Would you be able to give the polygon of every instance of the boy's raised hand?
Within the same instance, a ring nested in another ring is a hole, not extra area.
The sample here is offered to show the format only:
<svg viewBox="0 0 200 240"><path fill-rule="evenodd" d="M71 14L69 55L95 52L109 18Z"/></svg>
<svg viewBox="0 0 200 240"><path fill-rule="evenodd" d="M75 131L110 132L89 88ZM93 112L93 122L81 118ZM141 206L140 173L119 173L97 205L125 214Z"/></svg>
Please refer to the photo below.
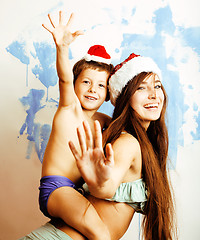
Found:
<svg viewBox="0 0 200 240"><path fill-rule="evenodd" d="M68 24L64 24L64 19L63 12L61 11L59 11L59 23L56 27L56 25L53 21L50 14L48 14L48 17L51 23L52 27L49 27L44 24L42 24L43 27L51 33L54 39L56 46L62 46L60 47L69 46L79 35L83 35L84 33L84 32L80 30L73 33L70 32L70 28L72 24L74 17L74 13L72 13L67 23Z"/></svg>
<svg viewBox="0 0 200 240"><path fill-rule="evenodd" d="M106 157L104 154L102 143L102 135L100 123L97 121L94 122L94 131L95 129L94 144L93 142L93 138L91 130L88 122L84 121L83 124L83 128L79 127L77 130L78 137L82 154L82 155L79 154L74 145L70 140L69 146L76 160L77 166L83 178L89 187L94 188L101 188L104 184L111 176L112 168L114 165L114 155L111 144L106 144Z"/></svg>

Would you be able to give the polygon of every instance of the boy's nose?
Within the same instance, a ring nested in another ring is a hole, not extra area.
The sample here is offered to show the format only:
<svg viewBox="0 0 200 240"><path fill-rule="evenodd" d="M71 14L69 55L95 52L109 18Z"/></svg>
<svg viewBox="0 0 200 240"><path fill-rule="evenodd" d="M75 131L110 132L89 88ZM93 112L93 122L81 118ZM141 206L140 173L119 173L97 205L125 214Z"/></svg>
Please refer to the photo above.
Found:
<svg viewBox="0 0 200 240"><path fill-rule="evenodd" d="M89 92L93 92L91 93L96 92L94 86L92 86L89 88Z"/></svg>

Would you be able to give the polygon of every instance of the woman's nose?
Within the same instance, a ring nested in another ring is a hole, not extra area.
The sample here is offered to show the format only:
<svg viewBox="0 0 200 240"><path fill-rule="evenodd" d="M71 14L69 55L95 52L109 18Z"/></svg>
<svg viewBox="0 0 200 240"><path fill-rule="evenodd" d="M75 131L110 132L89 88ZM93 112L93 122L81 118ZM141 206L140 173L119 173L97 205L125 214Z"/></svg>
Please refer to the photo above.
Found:
<svg viewBox="0 0 200 240"><path fill-rule="evenodd" d="M151 99L155 99L156 97L156 90L155 89L151 89L150 88L148 97Z"/></svg>

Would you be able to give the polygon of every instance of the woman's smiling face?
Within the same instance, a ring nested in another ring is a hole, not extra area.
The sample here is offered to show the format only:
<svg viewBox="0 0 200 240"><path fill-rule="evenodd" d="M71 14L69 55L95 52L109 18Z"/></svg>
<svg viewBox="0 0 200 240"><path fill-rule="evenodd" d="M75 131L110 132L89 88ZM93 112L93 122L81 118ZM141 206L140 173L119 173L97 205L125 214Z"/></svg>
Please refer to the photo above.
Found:
<svg viewBox="0 0 200 240"><path fill-rule="evenodd" d="M159 78L156 74L151 74L150 76L146 77L142 83L141 83L136 91L132 96L130 100L130 104L131 106L137 113L140 117L141 120L143 120L143 128L144 126L146 130L147 129L151 121L153 121L157 120L160 116L163 106L164 98L164 94L161 87L161 82Z"/></svg>

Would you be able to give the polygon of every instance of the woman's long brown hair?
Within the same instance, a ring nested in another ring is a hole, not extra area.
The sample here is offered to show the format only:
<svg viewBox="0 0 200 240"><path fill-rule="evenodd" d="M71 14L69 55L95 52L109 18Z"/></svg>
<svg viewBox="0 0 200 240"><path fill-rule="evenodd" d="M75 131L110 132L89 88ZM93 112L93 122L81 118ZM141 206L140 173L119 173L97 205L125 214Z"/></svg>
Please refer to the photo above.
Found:
<svg viewBox="0 0 200 240"><path fill-rule="evenodd" d="M150 123L150 125L146 131L142 126L142 121L129 104L131 96L135 93L142 81L147 77L154 73L150 73L142 72L131 80L129 82L124 88L116 101L116 105L114 111L111 124L106 131L104 137L104 147L107 143L114 142L119 137L122 131L126 131L132 135L138 140L141 147L142 157L142 172L143 178L146 183L149 193L148 201L147 201L143 224L143 233L145 240L171 240L176 238L176 228L174 222L174 208L172 195L167 172L168 146L168 133L165 121L165 116L167 101L166 93L162 85L162 88L165 98L161 115L159 119ZM173 234L173 229L175 230Z"/></svg>

